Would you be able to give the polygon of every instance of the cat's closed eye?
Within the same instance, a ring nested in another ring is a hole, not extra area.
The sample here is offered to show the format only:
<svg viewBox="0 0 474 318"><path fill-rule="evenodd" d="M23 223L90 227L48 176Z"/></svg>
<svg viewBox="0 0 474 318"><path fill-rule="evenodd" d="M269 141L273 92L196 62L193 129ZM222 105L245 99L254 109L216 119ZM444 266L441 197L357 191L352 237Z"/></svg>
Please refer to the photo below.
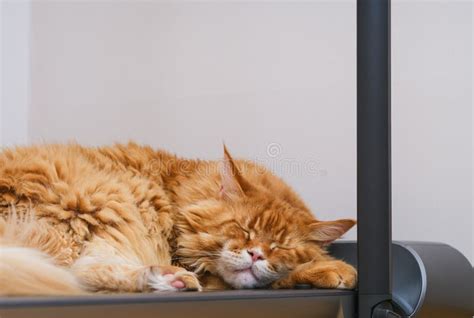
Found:
<svg viewBox="0 0 474 318"><path fill-rule="evenodd" d="M276 243L272 243L270 246L270 249L273 250L278 249L285 250L289 250L294 249L294 247L285 245L281 245Z"/></svg>

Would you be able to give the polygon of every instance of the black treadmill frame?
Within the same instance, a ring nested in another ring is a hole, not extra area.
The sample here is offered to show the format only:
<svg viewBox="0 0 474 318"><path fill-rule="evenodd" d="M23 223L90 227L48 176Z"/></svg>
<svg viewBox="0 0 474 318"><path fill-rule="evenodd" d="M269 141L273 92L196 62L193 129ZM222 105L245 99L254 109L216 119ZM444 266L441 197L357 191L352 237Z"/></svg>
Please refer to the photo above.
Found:
<svg viewBox="0 0 474 318"><path fill-rule="evenodd" d="M370 317L373 308L378 304L391 300L392 291L391 250L392 243L391 230L391 102L390 71L391 67L390 40L390 0L357 0L357 208L358 230L357 240L359 285L358 296L358 307L359 317Z"/></svg>

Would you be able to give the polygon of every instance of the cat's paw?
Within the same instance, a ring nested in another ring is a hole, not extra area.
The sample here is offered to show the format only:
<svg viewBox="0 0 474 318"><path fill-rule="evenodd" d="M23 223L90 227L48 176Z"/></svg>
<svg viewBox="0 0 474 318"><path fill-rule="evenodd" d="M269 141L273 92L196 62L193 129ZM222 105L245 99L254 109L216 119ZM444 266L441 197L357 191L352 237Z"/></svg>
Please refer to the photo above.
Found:
<svg viewBox="0 0 474 318"><path fill-rule="evenodd" d="M149 267L148 284L149 288L153 291L202 291L202 288L200 284L198 279L195 274L184 269L179 267L168 265L157 265Z"/></svg>
<svg viewBox="0 0 474 318"><path fill-rule="evenodd" d="M357 271L351 266L347 265L345 266L336 266L333 268L326 269L317 274L317 277L313 283L313 286L320 288L350 289L354 289L356 287L357 277Z"/></svg>
<svg viewBox="0 0 474 318"><path fill-rule="evenodd" d="M325 261L321 262L313 262L305 264L298 268L287 277L273 283L272 288L278 289L285 288L292 288L297 284L309 284L317 288L344 289L352 289L356 287L357 281L357 272L354 267L341 261Z"/></svg>

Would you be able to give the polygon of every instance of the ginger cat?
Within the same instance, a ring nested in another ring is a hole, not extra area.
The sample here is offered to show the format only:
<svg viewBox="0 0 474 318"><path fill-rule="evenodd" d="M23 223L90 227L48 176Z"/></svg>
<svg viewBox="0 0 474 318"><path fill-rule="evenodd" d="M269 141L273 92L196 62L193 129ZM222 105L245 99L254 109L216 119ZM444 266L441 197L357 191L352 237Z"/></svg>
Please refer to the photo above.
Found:
<svg viewBox="0 0 474 318"><path fill-rule="evenodd" d="M186 160L162 151L131 144L95 148L76 145L47 145L7 149L0 153L0 295L75 294L90 292L136 292L242 288L290 288L299 283L308 283L319 288L355 288L356 272L353 267L326 254L324 247L351 228L356 222L349 219L325 222L316 220L300 198L280 179L264 168L249 161L234 160L225 148L223 161Z"/></svg>

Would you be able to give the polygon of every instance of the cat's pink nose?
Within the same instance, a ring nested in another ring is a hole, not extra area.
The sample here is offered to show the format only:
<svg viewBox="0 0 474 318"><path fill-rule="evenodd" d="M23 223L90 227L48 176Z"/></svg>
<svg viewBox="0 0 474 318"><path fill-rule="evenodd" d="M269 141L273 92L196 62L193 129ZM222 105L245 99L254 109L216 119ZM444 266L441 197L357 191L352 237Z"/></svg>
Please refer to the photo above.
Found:
<svg viewBox="0 0 474 318"><path fill-rule="evenodd" d="M264 258L262 253L257 250L251 249L252 250L247 250L248 253L251 257L253 262L256 262L258 260L263 260Z"/></svg>

